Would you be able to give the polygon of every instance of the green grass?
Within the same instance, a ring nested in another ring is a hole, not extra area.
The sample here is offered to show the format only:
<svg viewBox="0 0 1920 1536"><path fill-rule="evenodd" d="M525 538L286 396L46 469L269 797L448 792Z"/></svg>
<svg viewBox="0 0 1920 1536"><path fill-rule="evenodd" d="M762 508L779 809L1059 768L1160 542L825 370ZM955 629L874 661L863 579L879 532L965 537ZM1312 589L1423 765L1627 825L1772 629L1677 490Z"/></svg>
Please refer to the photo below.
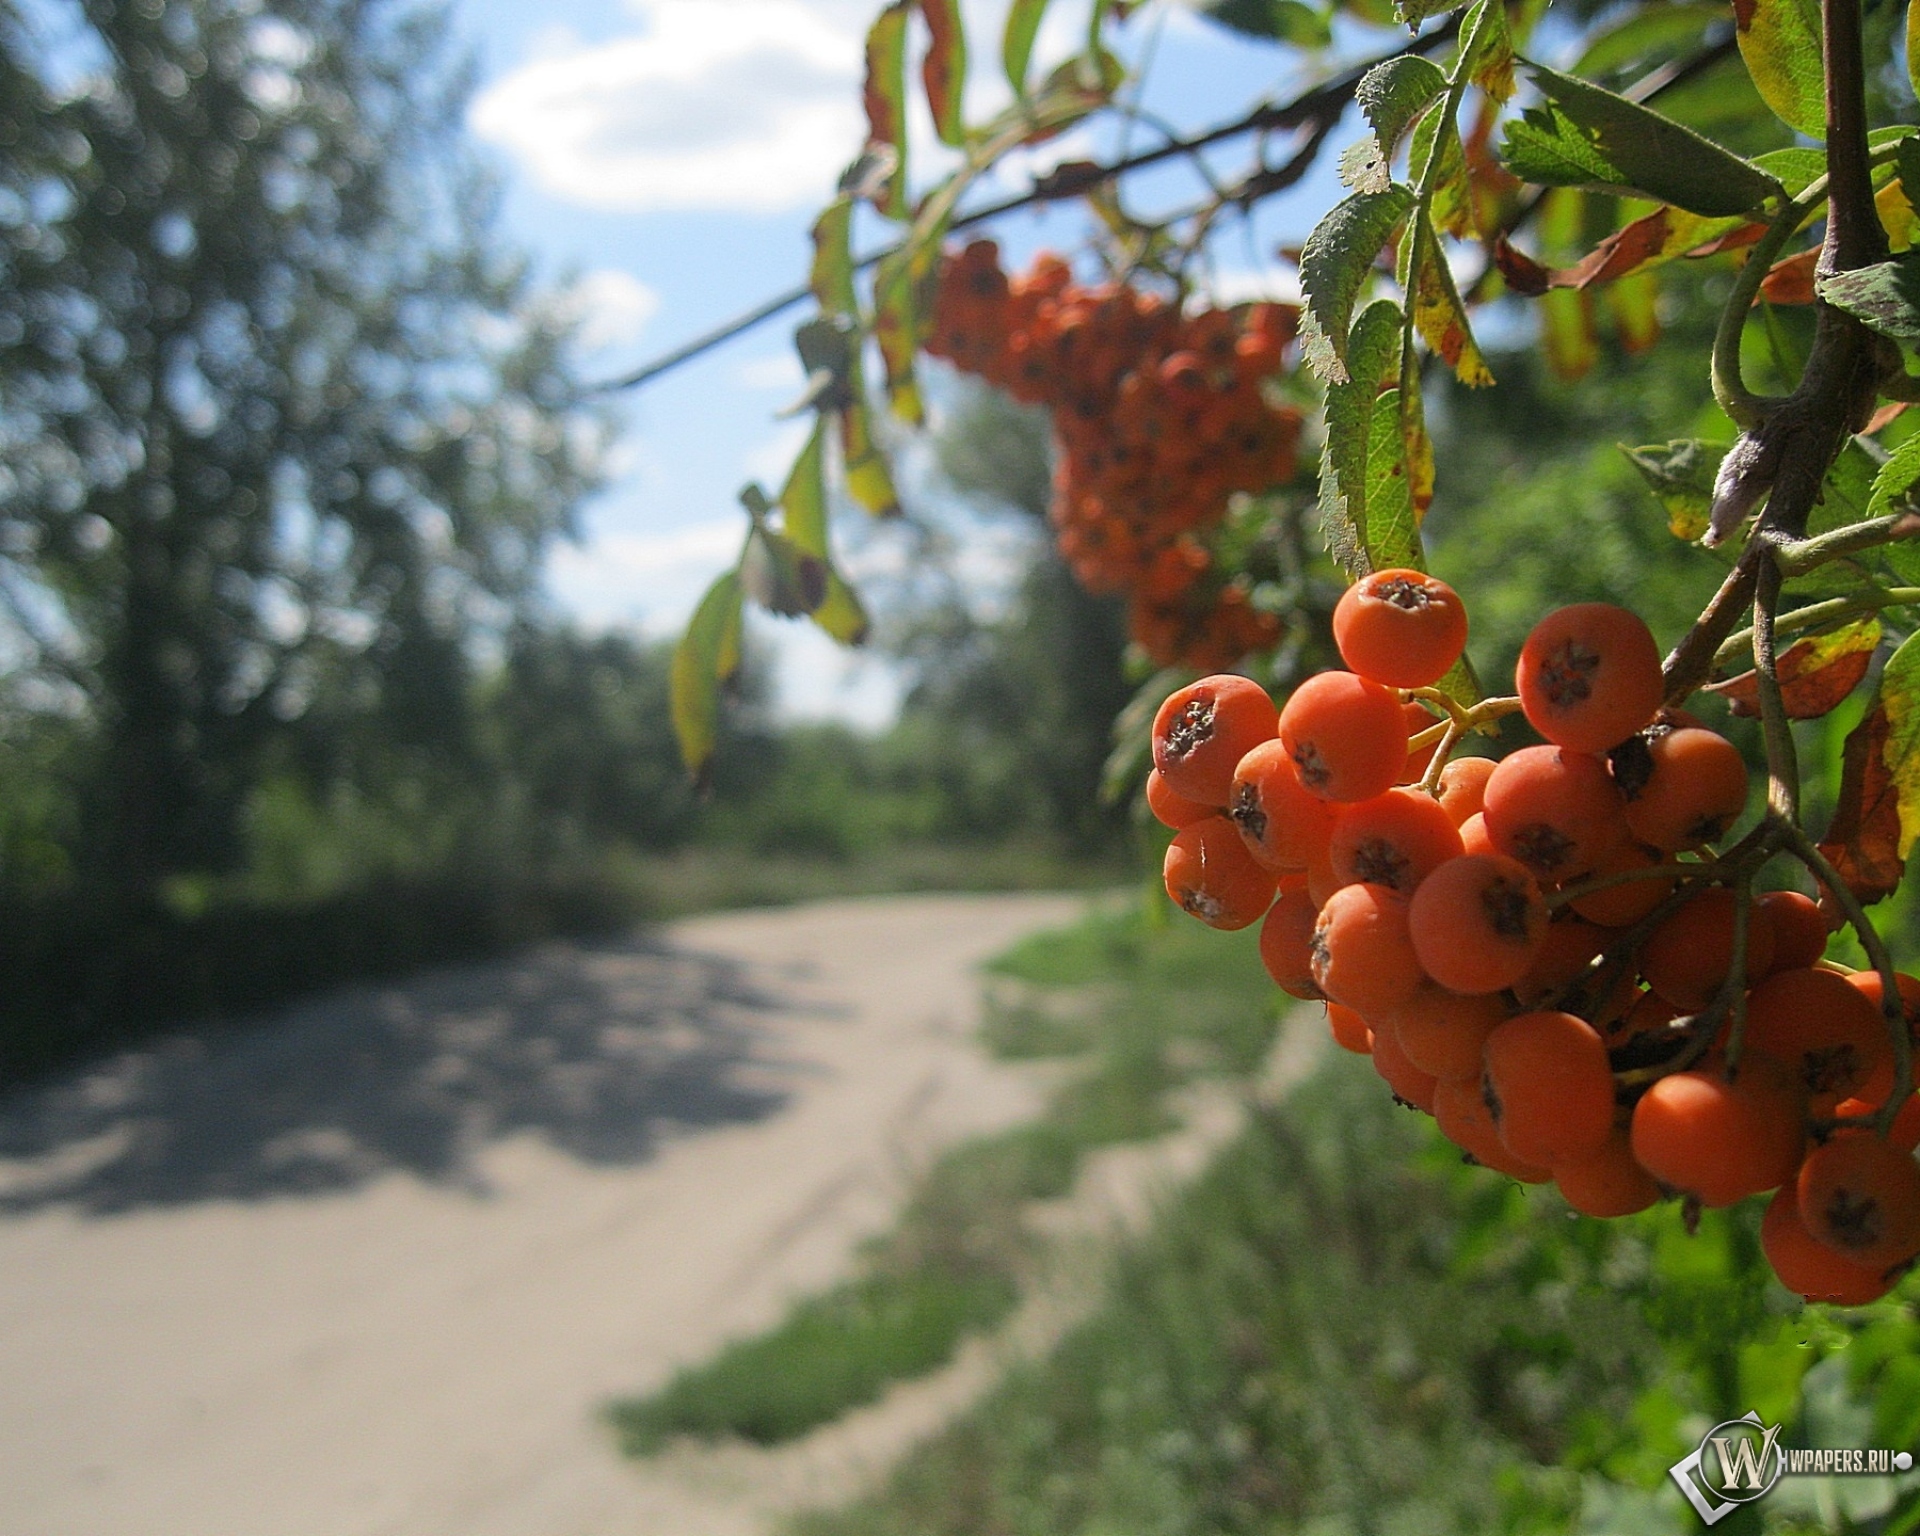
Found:
<svg viewBox="0 0 1920 1536"><path fill-rule="evenodd" d="M1590 1302L1576 1318L1544 1301L1548 1277L1537 1253L1513 1243L1475 1250L1492 1229L1486 1207L1540 1198L1484 1177L1463 1187L1450 1166L1435 1162L1422 1124L1390 1104L1363 1062L1334 1060L1283 1113L1264 1116L1183 1199L1152 1238L1121 1264L1104 1308L1045 1361L1018 1369L987 1402L909 1458L881 1492L848 1510L801 1519L793 1536L1194 1536L1264 1532L1482 1533L1506 1529L1516 1488L1564 1516L1579 1497L1579 1483L1551 1470L1593 1420L1625 1414L1654 1359L1647 1330L1625 1303Z"/></svg>
<svg viewBox="0 0 1920 1536"><path fill-rule="evenodd" d="M964 1336L1002 1322L1016 1304L1035 1249L1022 1218L1030 1203L1068 1193L1085 1154L1094 1147L1150 1137L1173 1127L1165 1094L1196 1070L1243 1069L1260 1059L1273 1030L1272 989L1245 945L1224 945L1209 964L1186 928L1154 922L1137 906L1100 913L1069 929L1023 941L997 968L1029 982L1015 1023L987 1033L1010 1056L1078 1054L1085 1068L1059 1090L1040 1121L956 1148L934 1163L892 1230L867 1248L855 1278L795 1306L776 1327L679 1373L654 1395L615 1403L606 1413L628 1454L649 1455L677 1436L773 1443L791 1439L876 1399L889 1385L944 1365ZM1080 995L1061 997L1086 971L1089 951L1125 984L1102 990L1091 1009Z"/></svg>

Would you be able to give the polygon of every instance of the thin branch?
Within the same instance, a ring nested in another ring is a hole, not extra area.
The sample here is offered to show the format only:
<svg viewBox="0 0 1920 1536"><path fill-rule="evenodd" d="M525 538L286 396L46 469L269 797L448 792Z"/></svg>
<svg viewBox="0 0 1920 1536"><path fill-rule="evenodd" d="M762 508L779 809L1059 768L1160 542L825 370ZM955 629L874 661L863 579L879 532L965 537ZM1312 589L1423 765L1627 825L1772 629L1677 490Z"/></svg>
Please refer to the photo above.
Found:
<svg viewBox="0 0 1920 1536"><path fill-rule="evenodd" d="M1105 165L1068 164L1036 180L1027 191L955 216L949 227L957 232L1033 206L1072 199L1125 174L1197 153L1213 145L1254 132L1312 128L1304 149L1280 168L1256 172L1228 193L1243 204L1292 186L1303 177L1316 153L1351 101L1362 77L1374 66L1403 53L1426 54L1456 36L1460 19L1456 13L1440 26L1413 39L1408 48L1368 60L1284 103L1264 102L1240 118L1183 139L1172 140ZM801 284L622 376L582 386L582 396L613 393L641 386L808 300L812 289ZM866 271L901 248L895 245L856 258L854 271Z"/></svg>

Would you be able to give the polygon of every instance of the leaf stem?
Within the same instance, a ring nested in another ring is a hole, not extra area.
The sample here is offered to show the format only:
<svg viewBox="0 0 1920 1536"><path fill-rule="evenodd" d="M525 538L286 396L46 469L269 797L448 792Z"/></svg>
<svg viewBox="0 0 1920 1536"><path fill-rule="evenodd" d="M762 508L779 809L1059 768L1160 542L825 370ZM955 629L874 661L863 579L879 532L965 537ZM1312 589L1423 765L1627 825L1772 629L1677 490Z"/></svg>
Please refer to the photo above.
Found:
<svg viewBox="0 0 1920 1536"><path fill-rule="evenodd" d="M1797 756L1778 678L1775 621L1781 586L1781 574L1773 559L1764 559L1758 572L1752 646L1763 725L1763 734L1769 774L1768 804L1773 814L1797 825L1799 818L1799 778Z"/></svg>
<svg viewBox="0 0 1920 1536"><path fill-rule="evenodd" d="M1889 607L1920 604L1920 587L1896 587L1869 591L1812 604L1778 616L1773 624L1777 635L1833 627L1852 619L1867 616ZM1715 669L1729 665L1753 643L1753 630L1745 628L1728 637L1714 657Z"/></svg>

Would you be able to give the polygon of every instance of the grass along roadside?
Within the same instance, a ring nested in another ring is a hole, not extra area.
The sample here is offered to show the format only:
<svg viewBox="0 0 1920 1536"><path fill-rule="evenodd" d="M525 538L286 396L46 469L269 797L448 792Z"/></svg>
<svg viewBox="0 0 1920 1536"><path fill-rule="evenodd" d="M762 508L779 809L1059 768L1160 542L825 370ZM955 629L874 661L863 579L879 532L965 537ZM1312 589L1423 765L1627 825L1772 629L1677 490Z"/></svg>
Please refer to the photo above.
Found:
<svg viewBox="0 0 1920 1536"><path fill-rule="evenodd" d="M855 1277L798 1305L769 1332L734 1343L704 1364L683 1370L652 1396L615 1402L606 1415L628 1454L651 1455L679 1435L710 1441L736 1437L765 1446L790 1440L878 1398L887 1386L945 1365L966 1335L994 1327L1010 1315L1034 1266L1038 1242L1024 1218L1033 1203L1067 1194L1086 1154L1101 1146L1153 1137L1173 1127L1167 1094L1198 1075L1245 1074L1261 1062L1274 1032L1274 998L1249 935L1227 939L1186 924L1169 925L1137 901L1057 933L1027 939L992 964L985 1037L997 1052L1010 1058L1063 1057L1078 1066L1039 1121L963 1145L935 1161L892 1230L867 1246Z"/></svg>

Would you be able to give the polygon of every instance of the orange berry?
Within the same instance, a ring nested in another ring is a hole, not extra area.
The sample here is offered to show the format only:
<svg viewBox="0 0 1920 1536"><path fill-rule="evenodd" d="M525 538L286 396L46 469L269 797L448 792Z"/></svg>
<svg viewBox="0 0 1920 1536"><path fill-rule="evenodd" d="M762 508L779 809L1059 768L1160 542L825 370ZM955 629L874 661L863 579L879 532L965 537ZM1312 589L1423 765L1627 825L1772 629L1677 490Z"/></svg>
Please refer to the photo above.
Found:
<svg viewBox="0 0 1920 1536"><path fill-rule="evenodd" d="M1318 916L1313 941L1313 977L1323 994L1372 1018L1387 1012L1410 999L1424 980L1408 931L1406 900L1388 888L1362 884L1345 886L1331 895Z"/></svg>
<svg viewBox="0 0 1920 1536"><path fill-rule="evenodd" d="M1438 1081L1433 1098L1433 1112L1440 1131L1478 1163L1528 1184L1546 1183L1552 1176L1547 1168L1530 1163L1513 1153L1502 1140L1477 1078L1447 1078Z"/></svg>
<svg viewBox="0 0 1920 1536"><path fill-rule="evenodd" d="M1903 972L1895 972L1895 979L1909 1033L1920 1042L1920 979ZM1882 1034L1887 1032L1882 1010L1884 989L1877 969L1868 969L1851 973L1844 979L1866 996L1882 1019Z"/></svg>
<svg viewBox="0 0 1920 1536"><path fill-rule="evenodd" d="M1390 687L1423 688L1437 682L1459 659L1468 636L1465 606L1451 586L1417 570L1389 569L1361 577L1341 597L1331 618L1334 637L1343 659L1354 672Z"/></svg>
<svg viewBox="0 0 1920 1536"><path fill-rule="evenodd" d="M1641 973L1649 985L1685 1014L1696 1013L1713 1002L1731 966L1735 919L1735 897L1724 887L1703 888L1653 930L1640 952ZM1772 969L1773 931L1766 911L1756 906L1749 911L1745 980L1750 987Z"/></svg>
<svg viewBox="0 0 1920 1536"><path fill-rule="evenodd" d="M1890 1144L1910 1153L1920 1148L1920 1093L1908 1097L1897 1112L1888 1132L1887 1139ZM1847 1099L1836 1105L1833 1112L1836 1118L1865 1117L1874 1113L1883 1106L1860 1099Z"/></svg>
<svg viewBox="0 0 1920 1536"><path fill-rule="evenodd" d="M1439 781L1439 802L1458 827L1483 810L1485 786L1497 766L1494 759L1477 757L1454 758L1442 769Z"/></svg>
<svg viewBox="0 0 1920 1536"><path fill-rule="evenodd" d="M1542 1010L1507 1020L1491 1033L1485 1045L1484 1094L1504 1144L1514 1155L1530 1163L1547 1166L1599 1150L1614 1122L1614 1085L1604 1042L1588 1023L1568 1013Z"/></svg>
<svg viewBox="0 0 1920 1536"><path fill-rule="evenodd" d="M1523 748L1500 762L1485 786L1483 812L1489 834L1502 853L1521 861L1542 881L1560 882L1591 869L1625 834L1624 803L1601 758L1553 746Z"/></svg>
<svg viewBox="0 0 1920 1536"><path fill-rule="evenodd" d="M1800 1216L1796 1183L1782 1183L1769 1204L1761 1224L1761 1246L1780 1283L1806 1300L1846 1306L1864 1305L1888 1293L1895 1281L1874 1270L1846 1258L1815 1238Z"/></svg>
<svg viewBox="0 0 1920 1536"><path fill-rule="evenodd" d="M1178 830L1218 813L1217 808L1187 799L1171 790L1157 769L1150 769L1146 780L1145 799L1150 812L1165 826Z"/></svg>
<svg viewBox="0 0 1920 1536"><path fill-rule="evenodd" d="M1370 799L1338 808L1328 848L1333 867L1343 884L1362 882L1386 886L1409 898L1430 872L1462 852L1459 832L1436 799L1416 789L1396 788Z"/></svg>
<svg viewBox="0 0 1920 1536"><path fill-rule="evenodd" d="M1295 690L1280 713L1278 729L1304 786L1324 799L1347 802L1370 799L1393 787L1407 759L1406 730L1400 701L1388 689L1351 673L1330 671L1308 678Z"/></svg>
<svg viewBox="0 0 1920 1536"><path fill-rule="evenodd" d="M1406 1056L1393 1029L1383 1023L1372 1030L1371 1055L1374 1069L1401 1102L1429 1114L1433 1113L1438 1080L1431 1074L1420 1069Z"/></svg>
<svg viewBox="0 0 1920 1536"><path fill-rule="evenodd" d="M1277 985L1292 996L1305 1000L1320 996L1312 975L1312 940L1318 912L1308 893L1306 877L1288 875L1280 880L1277 897L1263 921L1259 937L1259 950L1264 967Z"/></svg>
<svg viewBox="0 0 1920 1536"><path fill-rule="evenodd" d="M1575 752L1604 752L1635 734L1653 718L1661 703L1664 690L1659 650L1644 621L1630 611L1610 604L1590 603L1561 608L1540 620L1525 642L1516 668L1516 687L1529 722L1547 740Z"/></svg>
<svg viewBox="0 0 1920 1536"><path fill-rule="evenodd" d="M1430 986L1393 1011L1393 1030L1404 1052L1416 1066L1439 1077L1477 1077L1482 1065L1482 1051L1487 1036L1506 1018L1507 1006L1495 995L1463 996Z"/></svg>
<svg viewBox="0 0 1920 1536"><path fill-rule="evenodd" d="M1753 989L1747 998L1745 1040L1752 1046L1778 1059L1797 1075L1815 1114L1827 1114L1842 1099L1857 1096L1872 1102L1883 1102L1892 1085L1892 1054L1877 1006L1837 973L1815 968L1775 971Z"/></svg>
<svg viewBox="0 0 1920 1536"><path fill-rule="evenodd" d="M1634 837L1669 853L1717 841L1742 814L1748 795L1748 772L1744 761L1735 746L1713 731L1688 728L1656 734L1647 745L1651 763L1650 776L1628 798L1626 817Z"/></svg>
<svg viewBox="0 0 1920 1536"><path fill-rule="evenodd" d="M1549 1005L1589 972L1592 963L1607 946L1609 935L1594 925L1564 911L1549 923L1526 971L1511 987L1523 1005L1531 1009Z"/></svg>
<svg viewBox="0 0 1920 1536"><path fill-rule="evenodd" d="M1326 849L1337 812L1333 805L1308 791L1299 780L1285 745L1276 738L1260 743L1243 756L1235 770L1230 790L1228 813L1257 860L1276 870L1305 869Z"/></svg>
<svg viewBox="0 0 1920 1536"><path fill-rule="evenodd" d="M1524 975L1545 938L1549 915L1534 878L1516 861L1498 856L1461 856L1439 866L1418 886L1409 908L1409 931L1423 970L1441 985L1459 993L1492 993L1512 985Z"/></svg>
<svg viewBox="0 0 1920 1536"><path fill-rule="evenodd" d="M1275 737L1279 713L1265 690L1251 680L1231 673L1204 678L1171 694L1156 713L1152 741L1153 763L1171 790L1189 800L1220 808L1228 804L1234 771L1242 757L1260 742Z"/></svg>
<svg viewBox="0 0 1920 1536"><path fill-rule="evenodd" d="M1484 814L1476 812L1460 824L1463 853L1478 855L1500 855L1486 829Z"/></svg>
<svg viewBox="0 0 1920 1536"><path fill-rule="evenodd" d="M1656 1203L1660 1196L1658 1184L1634 1159L1626 1131L1616 1126L1598 1148L1574 1159L1556 1162L1552 1168L1553 1179L1565 1200L1575 1210L1594 1218L1612 1218L1632 1214Z"/></svg>
<svg viewBox="0 0 1920 1536"><path fill-rule="evenodd" d="M1775 935L1773 970L1795 969L1813 966L1824 956L1828 939L1826 920L1815 901L1797 891L1779 890L1764 893L1756 898L1758 906L1768 913ZM1876 1007L1878 995L1876 974Z"/></svg>
<svg viewBox="0 0 1920 1536"><path fill-rule="evenodd" d="M1852 1262L1881 1273L1920 1255L1920 1168L1911 1155L1869 1133L1843 1132L1809 1154L1798 1175L1797 1194L1799 1216L1815 1239Z"/></svg>
<svg viewBox="0 0 1920 1536"><path fill-rule="evenodd" d="M1276 876L1252 858L1234 825L1223 816L1217 815L1181 830L1169 845L1162 870L1168 896L1188 914L1217 929L1238 930L1259 920L1275 897Z"/></svg>
<svg viewBox="0 0 1920 1536"><path fill-rule="evenodd" d="M1800 1109L1778 1076L1754 1065L1764 1059L1749 1051L1739 1080L1730 1084L1713 1065L1656 1079L1634 1107L1630 1135L1634 1157L1652 1176L1668 1187L1693 1196L1708 1207L1724 1206L1776 1186L1790 1177L1805 1139Z"/></svg>
<svg viewBox="0 0 1920 1536"><path fill-rule="evenodd" d="M1627 927L1649 914L1672 892L1678 876L1668 877L1651 876L1626 881L1582 895L1569 902L1574 911L1591 922L1610 927ZM1672 861L1632 840L1626 840L1616 844L1581 877L1583 881L1658 869L1670 865Z"/></svg>
<svg viewBox="0 0 1920 1536"><path fill-rule="evenodd" d="M1329 1029L1334 1042L1343 1049L1356 1054L1372 1055L1374 1033L1360 1015L1340 1004L1328 1002L1326 1006Z"/></svg>

